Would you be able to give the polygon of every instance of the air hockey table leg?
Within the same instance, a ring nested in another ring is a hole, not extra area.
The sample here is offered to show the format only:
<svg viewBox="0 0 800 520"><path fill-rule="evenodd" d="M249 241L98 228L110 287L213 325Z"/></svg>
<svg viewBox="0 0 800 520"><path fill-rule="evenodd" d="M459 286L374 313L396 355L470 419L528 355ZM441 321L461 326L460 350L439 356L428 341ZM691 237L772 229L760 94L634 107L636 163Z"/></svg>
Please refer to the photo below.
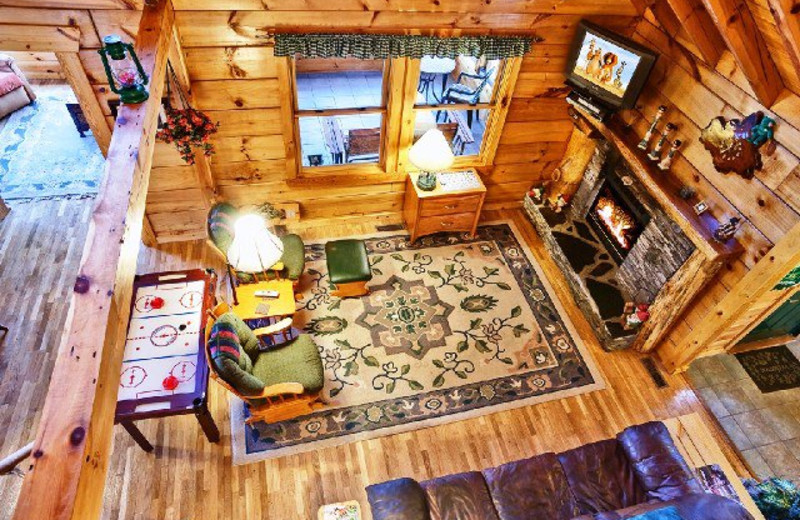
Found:
<svg viewBox="0 0 800 520"><path fill-rule="evenodd" d="M145 437L134 423L133 421L121 421L120 423L124 428L144 451L148 452L152 452L154 448Z"/></svg>
<svg viewBox="0 0 800 520"><path fill-rule="evenodd" d="M201 402L202 403L195 404L194 413L201 427L209 442L216 443L220 441L220 434L217 426L209 410L205 401Z"/></svg>

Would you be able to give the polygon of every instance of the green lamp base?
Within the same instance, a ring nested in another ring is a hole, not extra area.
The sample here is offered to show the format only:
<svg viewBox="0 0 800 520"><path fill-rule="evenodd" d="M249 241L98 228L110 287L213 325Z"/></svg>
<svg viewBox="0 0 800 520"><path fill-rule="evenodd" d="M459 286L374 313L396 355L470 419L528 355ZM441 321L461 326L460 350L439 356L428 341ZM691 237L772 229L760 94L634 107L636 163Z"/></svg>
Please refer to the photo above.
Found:
<svg viewBox="0 0 800 520"><path fill-rule="evenodd" d="M149 94L142 84L134 87L126 87L120 90L120 100L122 104L139 104L145 101L149 98Z"/></svg>
<svg viewBox="0 0 800 520"><path fill-rule="evenodd" d="M432 191L436 188L437 180L436 174L432 172L424 172L419 175L416 184L418 188L424 191Z"/></svg>

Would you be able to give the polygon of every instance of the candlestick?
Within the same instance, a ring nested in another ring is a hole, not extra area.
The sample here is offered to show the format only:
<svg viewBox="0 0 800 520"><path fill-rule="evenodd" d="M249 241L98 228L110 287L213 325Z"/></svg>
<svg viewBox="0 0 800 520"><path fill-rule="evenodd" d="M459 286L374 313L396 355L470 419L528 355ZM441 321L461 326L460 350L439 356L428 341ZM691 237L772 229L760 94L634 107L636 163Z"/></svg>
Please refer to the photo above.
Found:
<svg viewBox="0 0 800 520"><path fill-rule="evenodd" d="M656 127L665 113L668 108L664 105L660 105L656 115L646 134L645 135L638 145L638 148L645 151L650 140L653 136L656 131Z"/></svg>
<svg viewBox="0 0 800 520"><path fill-rule="evenodd" d="M648 158L652 161L658 161L660 158L661 151L669 136L677 127L672 123L667 123L663 132L662 133L660 138L653 149L648 155Z"/></svg>
<svg viewBox="0 0 800 520"><path fill-rule="evenodd" d="M664 158L658 163L658 168L663 171L669 170L673 161L675 155L682 144L682 140L677 139L673 141L673 142L668 152Z"/></svg>

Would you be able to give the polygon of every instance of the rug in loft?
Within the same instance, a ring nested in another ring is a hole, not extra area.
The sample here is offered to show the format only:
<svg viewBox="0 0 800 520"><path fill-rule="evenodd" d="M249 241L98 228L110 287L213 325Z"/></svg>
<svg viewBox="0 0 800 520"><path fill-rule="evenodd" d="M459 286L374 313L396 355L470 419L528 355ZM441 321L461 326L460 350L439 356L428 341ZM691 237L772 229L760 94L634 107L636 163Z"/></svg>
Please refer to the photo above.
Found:
<svg viewBox="0 0 800 520"><path fill-rule="evenodd" d="M455 233L424 237L412 246L405 234L392 233L365 239L373 273L368 296L342 299L331 296L324 254L324 241L306 246L306 273L301 281L302 295L294 323L312 335L320 350L325 370L324 407L309 415L277 423L245 425L246 406L234 397L231 410L234 463L241 464L426 427L583 393L603 388L603 380L539 267L510 222L480 226L474 240Z"/></svg>
<svg viewBox="0 0 800 520"><path fill-rule="evenodd" d="M68 197L86 197L95 195L98 191L103 172L104 158L91 133L81 138L66 107L67 103L77 103L74 95L68 86L59 86L36 87L38 97L34 102L11 114L0 132L0 192L5 200L48 199Z"/></svg>

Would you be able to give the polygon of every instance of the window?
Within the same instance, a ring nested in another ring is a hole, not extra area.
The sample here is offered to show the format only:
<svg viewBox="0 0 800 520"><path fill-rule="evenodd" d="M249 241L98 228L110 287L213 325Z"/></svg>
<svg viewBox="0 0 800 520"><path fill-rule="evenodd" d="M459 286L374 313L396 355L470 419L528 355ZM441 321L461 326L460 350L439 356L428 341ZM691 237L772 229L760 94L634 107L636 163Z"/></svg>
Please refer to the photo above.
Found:
<svg viewBox="0 0 800 520"><path fill-rule="evenodd" d="M491 163L508 105L499 101L507 98L521 58L490 60L463 55L454 59L426 56L421 59L401 58L382 60L364 60L352 58L294 58L286 61L285 73L291 86L283 106L287 118L284 129L286 141L294 143L292 150L296 171L290 172L291 178L376 174L395 175L414 167L407 162L407 150L429 128L439 128L451 144L456 158L454 169Z"/></svg>
<svg viewBox="0 0 800 520"><path fill-rule="evenodd" d="M458 56L454 59L429 56L424 56L419 62L419 78L414 104L414 141L431 128L439 128L451 144L454 154L458 156L480 156L487 128L491 124L496 102L498 81L504 66L503 60L490 60L468 56Z"/></svg>
<svg viewBox="0 0 800 520"><path fill-rule="evenodd" d="M387 102L386 88L387 68L385 60L363 60L346 58L314 59L296 58L294 62L296 92L295 99L295 114L299 161L303 169L370 163L383 165L385 126L384 122Z"/></svg>

